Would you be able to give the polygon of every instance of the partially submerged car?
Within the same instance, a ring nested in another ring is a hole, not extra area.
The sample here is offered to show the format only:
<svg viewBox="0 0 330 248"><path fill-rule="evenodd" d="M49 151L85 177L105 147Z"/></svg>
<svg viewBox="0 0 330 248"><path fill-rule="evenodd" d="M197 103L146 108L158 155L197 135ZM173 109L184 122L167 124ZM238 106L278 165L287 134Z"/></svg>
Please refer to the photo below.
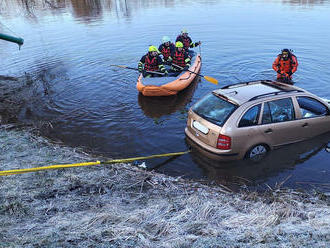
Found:
<svg viewBox="0 0 330 248"><path fill-rule="evenodd" d="M188 113L188 117L187 126L185 130L186 136L209 154L212 158L230 160L248 158L255 160L259 160L265 156L267 152L277 147L311 138L320 134L330 131L330 106L328 102L303 89L295 86L268 80L260 80L229 85L211 92L191 107Z"/></svg>

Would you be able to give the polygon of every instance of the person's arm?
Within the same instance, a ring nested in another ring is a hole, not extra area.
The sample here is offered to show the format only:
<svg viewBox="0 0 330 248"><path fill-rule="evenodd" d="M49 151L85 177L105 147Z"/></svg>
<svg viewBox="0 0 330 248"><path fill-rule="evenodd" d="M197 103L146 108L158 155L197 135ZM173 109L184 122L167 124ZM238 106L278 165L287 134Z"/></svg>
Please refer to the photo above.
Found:
<svg viewBox="0 0 330 248"><path fill-rule="evenodd" d="M144 55L140 60L138 64L138 68L139 72L142 72L143 71L143 67L145 63L145 59L146 55Z"/></svg>
<svg viewBox="0 0 330 248"><path fill-rule="evenodd" d="M297 56L292 55L292 62L293 60L292 67L293 67L291 71L291 74L295 73L297 71L298 65L298 61L296 57Z"/></svg>
<svg viewBox="0 0 330 248"><path fill-rule="evenodd" d="M190 48L193 48L199 46L201 43L201 41L195 42L195 43L191 41L193 40L189 37L188 36L189 40Z"/></svg>
<svg viewBox="0 0 330 248"><path fill-rule="evenodd" d="M175 46L172 42L170 45L170 51L172 55L172 51L173 53L175 49Z"/></svg>
<svg viewBox="0 0 330 248"><path fill-rule="evenodd" d="M158 56L157 59L159 71L160 71L166 74L167 72L165 67L163 63L164 63L161 57Z"/></svg>
<svg viewBox="0 0 330 248"><path fill-rule="evenodd" d="M163 44L161 44L158 49L160 55L161 54L163 53L161 52L163 47Z"/></svg>
<svg viewBox="0 0 330 248"><path fill-rule="evenodd" d="M171 64L175 55L175 46L173 50L172 49L170 55L168 59L168 60Z"/></svg>
<svg viewBox="0 0 330 248"><path fill-rule="evenodd" d="M184 56L185 60L185 65L184 70L187 71L191 65L191 60L187 52L185 52L185 58Z"/></svg>
<svg viewBox="0 0 330 248"><path fill-rule="evenodd" d="M188 36L189 42L189 46L190 48L194 48L195 46L195 44L193 43L191 38L189 37Z"/></svg>
<svg viewBox="0 0 330 248"><path fill-rule="evenodd" d="M273 61L272 67L276 72L280 74L281 73L280 69L279 56L277 56L277 57L274 62Z"/></svg>

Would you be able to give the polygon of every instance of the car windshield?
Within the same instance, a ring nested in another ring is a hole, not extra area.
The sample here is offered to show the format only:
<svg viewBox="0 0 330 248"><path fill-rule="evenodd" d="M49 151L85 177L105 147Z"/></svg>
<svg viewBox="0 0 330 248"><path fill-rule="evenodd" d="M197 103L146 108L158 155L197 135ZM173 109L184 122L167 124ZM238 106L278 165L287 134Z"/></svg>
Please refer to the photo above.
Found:
<svg viewBox="0 0 330 248"><path fill-rule="evenodd" d="M231 114L237 107L237 106L211 93L210 93L203 98L192 107L193 112L210 122L217 125L222 126Z"/></svg>

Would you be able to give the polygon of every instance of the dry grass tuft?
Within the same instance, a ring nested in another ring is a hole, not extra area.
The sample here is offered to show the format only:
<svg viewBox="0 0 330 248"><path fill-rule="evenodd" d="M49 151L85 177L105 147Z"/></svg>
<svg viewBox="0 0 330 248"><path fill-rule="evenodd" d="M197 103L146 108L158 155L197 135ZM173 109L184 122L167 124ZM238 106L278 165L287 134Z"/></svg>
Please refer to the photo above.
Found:
<svg viewBox="0 0 330 248"><path fill-rule="evenodd" d="M28 207L24 206L20 201L16 200L6 200L4 203L0 204L0 214L3 215L20 216L24 216L28 214Z"/></svg>

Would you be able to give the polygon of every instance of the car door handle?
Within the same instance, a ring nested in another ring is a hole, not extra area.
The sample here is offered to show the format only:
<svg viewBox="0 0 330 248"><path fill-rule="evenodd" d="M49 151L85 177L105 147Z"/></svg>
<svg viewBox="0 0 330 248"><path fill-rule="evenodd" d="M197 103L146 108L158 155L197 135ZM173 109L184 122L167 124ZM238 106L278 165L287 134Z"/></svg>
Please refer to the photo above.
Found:
<svg viewBox="0 0 330 248"><path fill-rule="evenodd" d="M274 131L270 128L264 131L266 133L272 133Z"/></svg>
<svg viewBox="0 0 330 248"><path fill-rule="evenodd" d="M301 126L303 127L307 127L308 125L308 123L305 123Z"/></svg>

